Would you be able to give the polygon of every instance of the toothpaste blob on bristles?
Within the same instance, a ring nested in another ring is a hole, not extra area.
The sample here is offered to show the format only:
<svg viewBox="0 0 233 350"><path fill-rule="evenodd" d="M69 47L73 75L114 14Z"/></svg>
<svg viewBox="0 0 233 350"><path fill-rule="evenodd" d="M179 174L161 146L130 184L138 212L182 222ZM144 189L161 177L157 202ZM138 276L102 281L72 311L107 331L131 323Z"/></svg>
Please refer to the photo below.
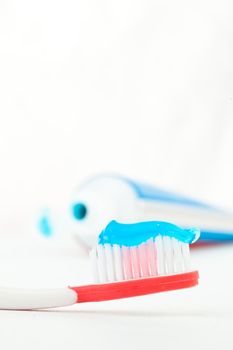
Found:
<svg viewBox="0 0 233 350"><path fill-rule="evenodd" d="M149 277L170 275L184 273L191 271L191 266L189 245L197 240L201 234L198 228L183 229L171 223L157 221L143 222L132 224L120 224L115 221L111 221L104 230L100 233L97 247L92 250L90 255L93 267L94 277L96 282L101 283L128 280Z"/></svg>
<svg viewBox="0 0 233 350"><path fill-rule="evenodd" d="M177 239L178 240L185 243L193 243L199 238L200 234L200 230L197 228L183 229L173 224L166 222L155 221L135 223L136 224L121 224L115 221L111 221L107 226L101 233L99 237L98 243L103 245L106 244L116 244L120 246L126 246L128 247L137 246L145 242L150 239L155 239L159 235Z"/></svg>

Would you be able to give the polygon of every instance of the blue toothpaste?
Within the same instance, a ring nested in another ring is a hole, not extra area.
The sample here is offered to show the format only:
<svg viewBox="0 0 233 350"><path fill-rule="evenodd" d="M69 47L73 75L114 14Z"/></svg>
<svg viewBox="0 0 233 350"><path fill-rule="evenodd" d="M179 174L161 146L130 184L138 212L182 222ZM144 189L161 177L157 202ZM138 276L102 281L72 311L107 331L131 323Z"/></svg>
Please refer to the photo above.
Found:
<svg viewBox="0 0 233 350"><path fill-rule="evenodd" d="M191 243L198 239L200 235L200 230L197 228L183 229L173 224L165 222L159 221L142 222L133 224L122 224L115 221L111 221L99 236L99 244L112 244L110 245L116 244L120 246L137 246L145 242L150 239L155 239L158 235L167 236L177 239L185 243Z"/></svg>

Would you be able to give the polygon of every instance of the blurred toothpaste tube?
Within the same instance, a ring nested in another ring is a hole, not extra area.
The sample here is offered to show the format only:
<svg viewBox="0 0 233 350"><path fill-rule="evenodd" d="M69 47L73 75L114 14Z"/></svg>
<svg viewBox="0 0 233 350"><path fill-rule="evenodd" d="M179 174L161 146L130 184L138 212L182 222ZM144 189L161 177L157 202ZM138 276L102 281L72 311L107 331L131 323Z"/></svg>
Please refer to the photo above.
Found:
<svg viewBox="0 0 233 350"><path fill-rule="evenodd" d="M161 221L168 221L185 228L195 226L201 229L200 241L226 241L233 240L233 215L222 210L192 199L162 190L156 187L140 183L122 176L112 175L101 175L90 179L77 188L69 202L65 204L60 212L51 214L53 211L48 209L40 218L39 226L40 230L43 234L49 236L57 233L55 231L62 231L66 234L70 232L74 233L80 242L84 243L86 246L91 247L95 244L99 233L106 224L113 219L123 223L154 220Z"/></svg>

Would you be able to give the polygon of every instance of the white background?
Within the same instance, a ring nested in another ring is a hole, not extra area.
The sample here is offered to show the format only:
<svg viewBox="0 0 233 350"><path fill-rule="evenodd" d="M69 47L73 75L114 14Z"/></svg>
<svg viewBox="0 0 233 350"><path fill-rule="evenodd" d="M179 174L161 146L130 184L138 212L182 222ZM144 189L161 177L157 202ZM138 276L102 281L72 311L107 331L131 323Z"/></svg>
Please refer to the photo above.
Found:
<svg viewBox="0 0 233 350"><path fill-rule="evenodd" d="M9 236L22 234L32 218L32 212L48 201L60 200L82 180L98 172L115 171L211 202L233 210L232 162L233 136L233 5L231 0L162 1L98 0L76 1L72 0L10 1L0 0L0 232ZM178 348L197 344L191 334L204 336L206 329L205 346L218 347L220 340L226 345L230 343L232 324L231 302L232 286L227 278L227 288L217 289L218 307L207 299L215 285L215 278L213 273L205 282L208 287L201 295L190 294L196 301L191 305L180 300L171 314L165 304L172 305L174 298L172 294L169 300L162 296L147 317L151 299L139 307L133 302L123 304L123 311L129 304L134 311L125 320L124 311L116 316L110 305L107 315L94 312L53 314L43 313L3 313L0 318L5 330L1 348L47 348L75 348L79 345L97 346L87 338L94 331L94 338L102 348L111 344L150 347L163 343ZM10 247L2 261L2 282L14 285L27 278L34 282L29 265L33 266L33 254L26 256L29 264L12 260ZM226 261L229 269L233 259L231 250L217 252L202 261L215 261L215 271L219 261ZM59 261L48 254L43 262ZM53 278L53 283L60 282L64 273ZM186 336L180 343L183 328L187 330ZM44 277L44 282L52 280L48 272ZM16 262L21 268L21 278L17 271ZM41 284L43 274L37 266ZM203 300L199 307L195 307L197 300ZM226 271L223 264L218 273ZM25 329L30 329L30 337L25 333ZM201 308L208 300L210 306ZM107 324L108 336L103 331ZM213 337L212 329L219 330ZM117 324L120 330L117 342ZM15 251L21 248L15 243Z"/></svg>
<svg viewBox="0 0 233 350"><path fill-rule="evenodd" d="M2 215L0 222L0 231L12 232L14 227L10 223L14 220L21 227L31 208L41 205L52 199L59 199L87 176L106 171L115 171L233 209L232 168L233 132L233 6L231 1L150 1L75 1L71 0L63 1L2 1L0 5L0 159L1 163L0 200Z"/></svg>

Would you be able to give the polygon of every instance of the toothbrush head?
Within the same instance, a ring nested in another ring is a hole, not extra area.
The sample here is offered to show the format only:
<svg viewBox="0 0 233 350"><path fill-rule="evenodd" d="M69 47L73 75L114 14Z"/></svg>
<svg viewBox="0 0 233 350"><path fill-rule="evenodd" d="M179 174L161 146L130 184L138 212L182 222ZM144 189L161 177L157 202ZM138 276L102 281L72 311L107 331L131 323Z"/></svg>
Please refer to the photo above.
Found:
<svg viewBox="0 0 233 350"><path fill-rule="evenodd" d="M0 287L0 309L11 309L18 310L50 308L72 305L76 303L102 301L132 297L161 292L192 287L198 285L198 272L191 269L189 245L197 239L200 232L197 228L185 230L175 225L168 223L155 221L132 224L122 224L112 221L99 236L99 244L91 251L91 259L93 264L96 283L91 285L43 290L4 288Z"/></svg>
<svg viewBox="0 0 233 350"><path fill-rule="evenodd" d="M99 242L96 248L91 251L91 258L93 262L95 281L103 283L156 276L173 275L171 274L185 273L191 271L191 266L189 244L197 240L201 232L196 228L185 230L175 225L165 222L145 222L134 224L120 224L113 220L99 236Z"/></svg>
<svg viewBox="0 0 233 350"><path fill-rule="evenodd" d="M198 284L198 272L192 270L191 265L189 248L189 244L197 240L200 232L197 228L184 230L176 225L164 222L146 222L134 224L122 224L112 221L99 236L99 243L90 253L93 269L96 284L82 287L73 287L78 296L78 302L102 301L143 295L172 290L192 287Z"/></svg>

